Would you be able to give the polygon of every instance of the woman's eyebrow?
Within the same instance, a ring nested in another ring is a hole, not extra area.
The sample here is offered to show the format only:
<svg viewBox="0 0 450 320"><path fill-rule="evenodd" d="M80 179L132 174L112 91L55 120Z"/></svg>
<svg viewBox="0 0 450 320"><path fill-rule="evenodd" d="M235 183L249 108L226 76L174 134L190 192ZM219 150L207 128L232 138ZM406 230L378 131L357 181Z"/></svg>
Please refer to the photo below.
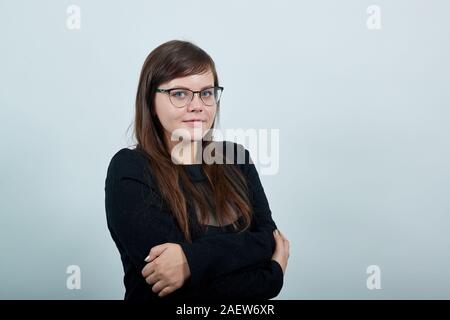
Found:
<svg viewBox="0 0 450 320"><path fill-rule="evenodd" d="M174 88L187 89L191 90L191 89L185 86L179 85L178 86L176 85L171 88ZM200 91L205 89L208 88L214 87L214 85L209 85L202 87L200 90Z"/></svg>

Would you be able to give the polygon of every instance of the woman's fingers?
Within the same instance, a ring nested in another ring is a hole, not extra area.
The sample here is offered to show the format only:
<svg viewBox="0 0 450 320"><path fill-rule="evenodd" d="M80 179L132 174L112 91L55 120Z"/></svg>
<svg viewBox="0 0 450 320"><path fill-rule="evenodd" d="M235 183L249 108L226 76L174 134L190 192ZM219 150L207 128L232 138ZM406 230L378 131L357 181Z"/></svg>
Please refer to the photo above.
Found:
<svg viewBox="0 0 450 320"><path fill-rule="evenodd" d="M158 294L159 297L163 297L171 293L176 290L175 288L171 286L166 284L164 281L160 280L153 285L152 290L153 292Z"/></svg>
<svg viewBox="0 0 450 320"><path fill-rule="evenodd" d="M289 252L290 244L289 240L285 237L283 235L283 237L285 252L287 256L288 258L289 256Z"/></svg>
<svg viewBox="0 0 450 320"><path fill-rule="evenodd" d="M290 244L288 240L286 239L284 242L285 253L287 257L288 259L289 257Z"/></svg>
<svg viewBox="0 0 450 320"><path fill-rule="evenodd" d="M159 297L163 297L173 292L175 290L171 287L169 286L167 287L166 287L160 291L158 295Z"/></svg>
<svg viewBox="0 0 450 320"><path fill-rule="evenodd" d="M276 242L282 252L288 257L289 257L289 250L290 244L287 238L277 229L274 233L275 235ZM277 231L279 232L276 232Z"/></svg>
<svg viewBox="0 0 450 320"><path fill-rule="evenodd" d="M278 238L283 241L287 241L287 240L283 234L277 229L274 232L274 233L276 237L277 238Z"/></svg>
<svg viewBox="0 0 450 320"><path fill-rule="evenodd" d="M146 278L147 277L155 271L155 261L153 261L151 262L146 264L142 270L141 272L142 276Z"/></svg>
<svg viewBox="0 0 450 320"><path fill-rule="evenodd" d="M157 280L155 284L152 286L152 290L153 292L158 294L159 297L163 297L171 293L177 289L167 284L165 281L161 280ZM151 276L146 279L147 281ZM151 284L148 280L147 282L150 284Z"/></svg>
<svg viewBox="0 0 450 320"><path fill-rule="evenodd" d="M284 234L280 232L280 235L284 242L284 243L288 245L289 243L288 239L284 236Z"/></svg>
<svg viewBox="0 0 450 320"><path fill-rule="evenodd" d="M284 245L284 241L279 231L275 230L274 232L274 236L276 244L276 250L283 250Z"/></svg>
<svg viewBox="0 0 450 320"><path fill-rule="evenodd" d="M155 284L159 279L156 275L156 273L154 272L145 278L146 282L150 285Z"/></svg>
<svg viewBox="0 0 450 320"><path fill-rule="evenodd" d="M286 241L282 234L281 234L278 229L278 234L275 230L274 235L276 246L275 251L279 253L277 254L281 254L286 255L286 249L287 251L286 245L287 247Z"/></svg>
<svg viewBox="0 0 450 320"><path fill-rule="evenodd" d="M152 290L154 293L158 293L159 292L167 286L167 284L162 280L157 281L152 287Z"/></svg>
<svg viewBox="0 0 450 320"><path fill-rule="evenodd" d="M288 256L289 246L287 239L283 236L279 230L275 230L274 232L274 236L276 244L275 250L272 259L279 263L282 269L284 274L286 269Z"/></svg>

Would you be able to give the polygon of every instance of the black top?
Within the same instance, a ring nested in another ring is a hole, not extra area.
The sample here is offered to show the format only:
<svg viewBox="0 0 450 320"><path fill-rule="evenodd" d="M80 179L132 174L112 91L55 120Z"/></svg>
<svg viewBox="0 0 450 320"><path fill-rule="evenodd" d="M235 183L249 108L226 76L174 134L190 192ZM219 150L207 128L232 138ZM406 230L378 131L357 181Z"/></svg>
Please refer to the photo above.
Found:
<svg viewBox="0 0 450 320"><path fill-rule="evenodd" d="M165 202L161 200L160 193L145 156L137 149L132 150L124 148L116 153L109 164L105 185L105 204L108 228L120 254L124 270L125 299L143 300L158 299L174 300L244 299L269 299L277 296L283 286L283 273L280 265L271 259L275 246L273 231L276 227L259 176L247 150L245 148L245 164L223 164L238 166L247 180L250 192L250 199L253 210L253 219L250 229L240 233L234 231L231 224L224 227L208 226L207 231L202 233L197 217L191 205L188 206L192 243L188 243ZM146 263L144 260L152 247L166 242L179 243L187 259L191 274L182 287L170 294L162 298L152 291L152 286L147 284L141 272ZM206 177L200 164L183 165L192 183L205 183ZM234 148L242 146L231 143Z"/></svg>

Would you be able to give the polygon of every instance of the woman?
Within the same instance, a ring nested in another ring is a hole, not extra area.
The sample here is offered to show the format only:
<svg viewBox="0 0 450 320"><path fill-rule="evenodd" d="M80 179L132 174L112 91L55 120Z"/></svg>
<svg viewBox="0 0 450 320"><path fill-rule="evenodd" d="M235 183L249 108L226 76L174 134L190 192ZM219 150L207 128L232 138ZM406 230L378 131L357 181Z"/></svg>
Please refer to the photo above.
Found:
<svg viewBox="0 0 450 320"><path fill-rule="evenodd" d="M223 89L219 84L214 62L206 52L192 43L183 41L169 41L154 49L147 58L141 71L136 100L135 127L136 149L123 148L116 153L109 164L105 185L105 202L108 226L112 237L120 253L124 269L125 299L227 299L269 299L275 297L281 289L289 255L289 242L276 228L259 176L247 150L234 143L210 141L220 105L220 97ZM207 160L204 154L211 154Z"/></svg>

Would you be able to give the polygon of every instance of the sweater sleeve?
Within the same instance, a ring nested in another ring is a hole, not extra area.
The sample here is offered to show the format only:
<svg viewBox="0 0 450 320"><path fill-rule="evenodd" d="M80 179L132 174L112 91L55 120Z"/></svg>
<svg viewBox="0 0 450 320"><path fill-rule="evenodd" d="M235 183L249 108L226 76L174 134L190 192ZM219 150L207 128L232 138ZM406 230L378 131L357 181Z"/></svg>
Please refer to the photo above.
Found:
<svg viewBox="0 0 450 320"><path fill-rule="evenodd" d="M224 276L219 277L193 290L185 292L180 297L184 299L197 299L207 301L240 300L264 300L271 299L277 296L281 290L283 285L284 277L282 269L279 263L273 260L268 260L261 263L256 266L240 269Z"/></svg>
<svg viewBox="0 0 450 320"><path fill-rule="evenodd" d="M140 273L146 263L144 260L154 246L168 242L173 242L174 239L180 239L176 231L173 219L167 210L163 207L150 183L144 177L144 167L138 157L130 149L122 149L114 156L109 165L105 186L105 204L108 228L120 251L123 259L129 260L133 266Z"/></svg>
<svg viewBox="0 0 450 320"><path fill-rule="evenodd" d="M276 297L282 289L284 279L284 275L281 267L279 263L273 260L269 260L261 263L257 268L245 270L239 270L231 274L218 279L213 282L212 291L209 296L219 297L221 299L270 299Z"/></svg>
<svg viewBox="0 0 450 320"><path fill-rule="evenodd" d="M248 150L245 149L245 163L242 170L247 179L250 192L250 198L253 209L253 219L251 229L240 233L222 234L200 238L192 243L178 242L181 246L186 256L190 268L191 276L188 281L188 285L199 285L204 282L220 276L225 275L239 269L251 266L271 259L275 248L275 241L273 232L277 227L272 218L272 214L265 193L255 166L251 160Z"/></svg>

